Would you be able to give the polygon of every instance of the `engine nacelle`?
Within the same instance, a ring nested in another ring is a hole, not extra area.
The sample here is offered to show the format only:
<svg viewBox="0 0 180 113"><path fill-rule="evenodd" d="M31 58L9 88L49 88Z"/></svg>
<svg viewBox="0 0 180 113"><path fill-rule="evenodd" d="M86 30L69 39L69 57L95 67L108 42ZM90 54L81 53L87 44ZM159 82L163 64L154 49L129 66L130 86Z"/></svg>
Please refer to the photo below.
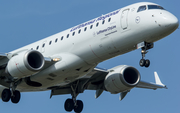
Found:
<svg viewBox="0 0 180 113"><path fill-rule="evenodd" d="M116 67L115 67L109 70L110 71L108 75L106 77L104 81L104 83L106 90L113 94L115 94L129 90L133 88L139 83L140 79L140 74L138 70L133 67L125 65L121 65Z"/></svg>
<svg viewBox="0 0 180 113"><path fill-rule="evenodd" d="M43 68L44 64L44 59L43 55L39 52L34 50L29 50L31 51L24 51L12 57L9 61L6 68L7 73L11 75L12 77L16 78L20 78L27 77L37 72Z"/></svg>

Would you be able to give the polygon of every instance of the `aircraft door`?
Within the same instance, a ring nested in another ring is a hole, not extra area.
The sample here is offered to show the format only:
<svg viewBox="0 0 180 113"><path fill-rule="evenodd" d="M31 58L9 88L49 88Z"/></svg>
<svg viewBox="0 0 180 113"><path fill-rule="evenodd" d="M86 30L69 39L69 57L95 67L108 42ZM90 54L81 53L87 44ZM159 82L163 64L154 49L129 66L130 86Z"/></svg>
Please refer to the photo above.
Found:
<svg viewBox="0 0 180 113"><path fill-rule="evenodd" d="M121 26L123 30L127 29L128 27L128 15L129 9L126 9L122 11L121 18Z"/></svg>

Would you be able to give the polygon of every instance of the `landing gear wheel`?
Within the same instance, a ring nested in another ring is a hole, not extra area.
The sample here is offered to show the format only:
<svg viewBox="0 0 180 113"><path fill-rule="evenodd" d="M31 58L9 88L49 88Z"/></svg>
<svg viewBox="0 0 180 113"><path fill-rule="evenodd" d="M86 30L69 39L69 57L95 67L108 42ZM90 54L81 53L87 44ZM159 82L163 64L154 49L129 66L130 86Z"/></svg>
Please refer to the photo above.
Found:
<svg viewBox="0 0 180 113"><path fill-rule="evenodd" d="M11 93L10 89L4 89L2 93L1 97L4 102L8 102L9 101L11 97Z"/></svg>
<svg viewBox="0 0 180 113"><path fill-rule="evenodd" d="M17 103L21 100L20 99L21 96L19 91L15 90L13 93L13 97L12 95L11 98L12 103Z"/></svg>
<svg viewBox="0 0 180 113"><path fill-rule="evenodd" d="M145 66L146 68L150 66L150 62L147 58L147 60L145 60Z"/></svg>
<svg viewBox="0 0 180 113"><path fill-rule="evenodd" d="M67 99L65 102L64 107L67 112L71 112L74 108L74 104L73 99Z"/></svg>
<svg viewBox="0 0 180 113"><path fill-rule="evenodd" d="M141 67L145 66L146 61L144 60L146 59L141 59L139 63L139 64Z"/></svg>
<svg viewBox="0 0 180 113"><path fill-rule="evenodd" d="M83 109L83 102L81 100L77 100L77 104L78 105L74 106L74 110L76 113L80 113Z"/></svg>
<svg viewBox="0 0 180 113"><path fill-rule="evenodd" d="M148 50L154 47L154 44L150 42L144 42L146 41L142 42L138 44L138 48L139 48L143 49L141 51L142 58L139 63L141 67L144 67L144 65L147 69L148 66L149 68L150 62L149 60L145 60L145 55L149 52L146 50Z"/></svg>

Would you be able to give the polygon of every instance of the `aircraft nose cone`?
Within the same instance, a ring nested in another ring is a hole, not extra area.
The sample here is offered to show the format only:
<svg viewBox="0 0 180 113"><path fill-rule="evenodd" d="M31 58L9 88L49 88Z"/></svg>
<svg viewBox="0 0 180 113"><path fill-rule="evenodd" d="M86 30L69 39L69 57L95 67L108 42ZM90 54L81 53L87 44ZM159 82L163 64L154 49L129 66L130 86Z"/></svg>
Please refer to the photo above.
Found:
<svg viewBox="0 0 180 113"><path fill-rule="evenodd" d="M177 29L179 25L179 21L178 21L177 17L170 13L167 13L169 14L165 14L167 15L163 17L165 19L163 20L167 22L165 22L165 27L171 27L175 29Z"/></svg>
<svg viewBox="0 0 180 113"><path fill-rule="evenodd" d="M178 28L179 24L179 22L177 18L178 17L173 16L175 17L172 17L171 22L171 24L177 28Z"/></svg>

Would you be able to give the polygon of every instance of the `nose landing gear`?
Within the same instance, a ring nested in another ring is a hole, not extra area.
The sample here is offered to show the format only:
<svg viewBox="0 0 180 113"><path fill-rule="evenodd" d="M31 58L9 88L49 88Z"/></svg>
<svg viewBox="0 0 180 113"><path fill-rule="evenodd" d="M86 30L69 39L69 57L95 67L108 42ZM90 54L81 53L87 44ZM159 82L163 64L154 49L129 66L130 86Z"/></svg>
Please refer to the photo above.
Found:
<svg viewBox="0 0 180 113"><path fill-rule="evenodd" d="M150 60L146 59L145 58L145 54L149 53L148 52L147 50L151 49L152 47L153 49L154 44L152 43L142 42L141 45L142 45L141 50L142 48L141 55L142 53L142 58L139 63L140 66L143 67L145 66L146 68L150 66Z"/></svg>
<svg viewBox="0 0 180 113"><path fill-rule="evenodd" d="M143 66L148 67L150 66L150 60L146 59L146 60L143 58L142 58L139 63L141 67L145 67Z"/></svg>

